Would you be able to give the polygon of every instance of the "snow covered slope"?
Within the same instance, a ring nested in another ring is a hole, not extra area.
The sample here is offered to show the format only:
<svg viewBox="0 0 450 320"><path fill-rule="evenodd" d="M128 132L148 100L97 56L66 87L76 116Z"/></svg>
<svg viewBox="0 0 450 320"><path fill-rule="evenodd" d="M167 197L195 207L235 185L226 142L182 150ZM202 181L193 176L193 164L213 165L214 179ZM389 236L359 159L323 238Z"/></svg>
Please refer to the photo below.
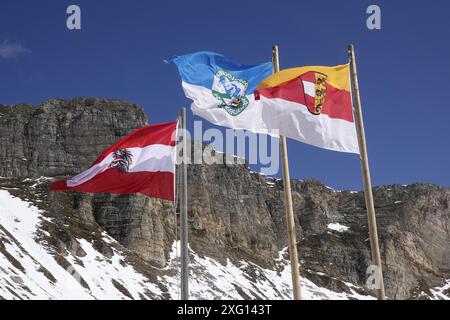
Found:
<svg viewBox="0 0 450 320"><path fill-rule="evenodd" d="M45 224L56 223L45 216L44 212L29 202L19 199L6 190L0 190L0 299L177 299L179 295L179 263L177 252L178 244L174 243L170 254L171 260L166 268L158 269L147 265L145 273L137 270L143 267L119 244L105 233L101 234L103 243L111 247L111 254L106 255L98 250L93 240L78 238L76 253L66 251L62 257L50 242L52 235L41 227ZM286 259L286 250L283 250L275 263L275 270L267 269L245 261L233 261L229 259L223 264L214 259L191 252L191 277L190 288L192 299L289 299L291 295L289 265ZM373 299L372 297L358 294L359 288L346 283L350 293L336 292L318 286L304 278L302 282L302 294L305 299Z"/></svg>
<svg viewBox="0 0 450 320"><path fill-rule="evenodd" d="M262 268L252 263L241 261L237 263L233 263L228 259L225 265L213 259L206 257L203 258L191 251L191 265L193 270L196 270L190 282L190 290L193 299L213 299L217 298L217 292L220 292L220 299L240 299L244 298L255 299L292 299L290 265L286 258L287 248L280 253L279 257L276 261L276 270ZM375 299L373 297L359 294L353 289L351 284L347 284L350 288L351 293L338 293L318 286L307 279L303 278L301 284L302 296L304 299L321 300ZM162 277L162 281L169 284L171 291L171 297L175 299L179 296L178 287L178 273L176 277ZM171 259L176 259L177 246L175 243L171 255Z"/></svg>
<svg viewBox="0 0 450 320"><path fill-rule="evenodd" d="M77 257L69 254L66 258L70 263L65 268L59 263L46 242L38 240L39 226L45 218L37 208L28 203L10 195L7 191L0 190L0 235L1 239L0 260L0 297L7 299L19 298L24 299L114 299L146 297L146 290L157 292L156 288L130 266L123 262L123 257L116 251L110 260L94 249L90 243L83 239L79 239L80 246L86 254L84 257ZM119 288L126 285L128 294L124 294ZM106 241L114 241L109 238L105 235Z"/></svg>

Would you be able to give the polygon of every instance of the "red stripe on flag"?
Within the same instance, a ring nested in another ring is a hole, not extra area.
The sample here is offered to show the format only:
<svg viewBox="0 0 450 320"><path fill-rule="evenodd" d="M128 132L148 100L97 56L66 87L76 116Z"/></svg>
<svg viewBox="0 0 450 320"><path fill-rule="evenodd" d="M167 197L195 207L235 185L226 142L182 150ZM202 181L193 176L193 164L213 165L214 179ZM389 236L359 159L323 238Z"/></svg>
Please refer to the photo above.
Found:
<svg viewBox="0 0 450 320"><path fill-rule="evenodd" d="M304 88L302 80L312 80L304 77L311 77L311 74L306 74L284 83L278 86L270 88L258 89L256 93L270 99L277 98L301 104L305 107L309 105L315 106L315 98L309 96L304 93ZM351 99L350 93L345 90L335 88L330 84L326 82L326 94L324 104L321 113L331 118L346 120L350 122L354 122Z"/></svg>
<svg viewBox="0 0 450 320"><path fill-rule="evenodd" d="M66 180L62 180L64 181L56 181L51 183L50 188L51 191L61 191L68 190L68 188Z"/></svg>
<svg viewBox="0 0 450 320"><path fill-rule="evenodd" d="M352 104L350 92L346 91L347 90L338 89L327 83L326 86L326 94L325 99L322 110L322 114L327 114L330 118L341 119L351 122L354 122Z"/></svg>
<svg viewBox="0 0 450 320"><path fill-rule="evenodd" d="M310 71L301 75L300 78L304 81L310 82L312 83L316 83L316 73L312 71Z"/></svg>
<svg viewBox="0 0 450 320"><path fill-rule="evenodd" d="M117 194L121 194L140 193L151 197L174 201L174 174L170 172L136 172L132 173L126 172L120 172L113 167L97 175L88 181L80 185L73 187L68 187L66 181L56 181L51 184L50 190L55 191L74 190L86 192L91 192L95 193L102 192Z"/></svg>
<svg viewBox="0 0 450 320"><path fill-rule="evenodd" d="M147 126L136 130L120 140L102 152L102 153L95 161L92 165L94 165L102 161L103 159L114 151L125 148L138 147L144 147L153 144L161 144L171 146L176 146L176 132L177 122L167 122L169 123L164 123L152 125Z"/></svg>
<svg viewBox="0 0 450 320"><path fill-rule="evenodd" d="M301 104L306 105L304 90L303 83L300 77L294 79L282 84L282 85L270 88L258 89L259 94L267 98L278 98L289 101L296 102Z"/></svg>

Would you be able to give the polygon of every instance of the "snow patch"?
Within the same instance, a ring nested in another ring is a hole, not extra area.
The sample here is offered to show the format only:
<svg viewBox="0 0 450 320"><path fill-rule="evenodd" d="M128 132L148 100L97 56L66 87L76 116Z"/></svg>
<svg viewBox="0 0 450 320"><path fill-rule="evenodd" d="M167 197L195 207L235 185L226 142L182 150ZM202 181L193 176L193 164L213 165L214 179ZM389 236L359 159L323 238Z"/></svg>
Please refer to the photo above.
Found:
<svg viewBox="0 0 450 320"><path fill-rule="evenodd" d="M336 190L328 186L324 185L325 187L326 188L333 191L334 192L342 192L340 190Z"/></svg>
<svg viewBox="0 0 450 320"><path fill-rule="evenodd" d="M446 281L446 283L441 287L437 287L430 289L432 299L441 300L450 300L450 296L447 294L447 295L443 292L450 292L450 279Z"/></svg>
<svg viewBox="0 0 450 320"><path fill-rule="evenodd" d="M329 224L328 224L327 228L334 231L341 232L341 233L344 232L348 231L349 227L342 225L338 223L331 223Z"/></svg>

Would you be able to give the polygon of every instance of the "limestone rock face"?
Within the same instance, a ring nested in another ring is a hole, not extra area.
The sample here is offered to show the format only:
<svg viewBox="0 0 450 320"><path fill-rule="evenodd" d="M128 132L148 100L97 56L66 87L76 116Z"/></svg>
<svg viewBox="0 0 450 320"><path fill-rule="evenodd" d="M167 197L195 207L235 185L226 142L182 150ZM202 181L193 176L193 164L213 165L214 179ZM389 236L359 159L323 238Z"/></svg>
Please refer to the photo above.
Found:
<svg viewBox="0 0 450 320"><path fill-rule="evenodd" d="M71 176L86 168L105 148L133 130L146 125L147 119L141 107L122 101L95 99L76 99L72 100L51 100L39 106L0 106L0 175L7 178L0 185L12 186L26 178L44 176L62 178ZM287 246L287 241L282 182L250 171L244 162L232 165L188 165L189 226L190 246L200 255L210 256L222 261L229 259L244 259L270 268L278 252ZM417 298L431 287L440 286L450 277L450 190L430 184L415 184L406 186L397 185L374 188L374 193L387 295L394 299ZM316 181L294 181L292 183L295 215L302 275L320 285L333 290L343 290L342 282L363 286L366 280L366 270L370 263L370 248L363 192L335 191ZM95 229L106 232L139 258L157 267L164 267L168 262L170 248L176 236L177 219L172 203L151 199L141 195L86 194L75 192L50 193L44 190L48 213L61 224L70 226L68 233L55 232L54 245L75 252L79 251L74 240L79 230ZM339 224L348 228L337 232L329 224ZM22 198L28 196L17 191Z"/></svg>
<svg viewBox="0 0 450 320"><path fill-rule="evenodd" d="M29 177L71 175L75 174L95 160L101 151L125 135L147 123L147 118L143 110L136 105L123 101L96 99L81 99L64 100L52 99L38 106L26 105L6 106L0 105L0 157L1 161L0 170L0 176L7 177Z"/></svg>
<svg viewBox="0 0 450 320"><path fill-rule="evenodd" d="M267 261L288 243L285 223L282 182L249 172L245 166L221 167L194 166L189 169L189 197L190 201L189 214L192 220L191 233L198 251L220 256L225 251L237 251L260 263ZM413 297L427 288L440 285L449 277L450 265L450 190L429 184L415 184L407 186L396 185L374 188L374 192L385 281L387 295L392 298L401 299ZM366 280L366 269L371 263L366 211L363 192L335 192L317 181L293 181L292 185L299 254L303 274L332 289L340 288L327 278L322 281L317 275L309 274L310 269L354 284L364 285ZM327 227L334 222L349 228L346 232L338 232Z"/></svg>
<svg viewBox="0 0 450 320"><path fill-rule="evenodd" d="M99 194L92 198L92 214L99 225L111 236L129 249L136 253L145 260L159 267L165 266L168 260L168 256L169 250L175 238L176 221L175 212L172 203L151 199L143 195L121 195Z"/></svg>

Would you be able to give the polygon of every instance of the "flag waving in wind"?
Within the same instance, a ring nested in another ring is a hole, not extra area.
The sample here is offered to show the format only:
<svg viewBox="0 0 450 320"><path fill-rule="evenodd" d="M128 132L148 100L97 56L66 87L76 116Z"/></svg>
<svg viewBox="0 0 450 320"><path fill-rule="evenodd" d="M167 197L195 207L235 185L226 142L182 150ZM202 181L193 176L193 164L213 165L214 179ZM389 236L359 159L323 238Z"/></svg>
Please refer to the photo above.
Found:
<svg viewBox="0 0 450 320"><path fill-rule="evenodd" d="M359 154L359 148L353 112L350 87L349 64L334 67L316 66L292 68L283 70L267 78L259 85L259 89L255 93L255 100L261 101L263 120L268 128L278 128L281 135L318 147L332 150Z"/></svg>
<svg viewBox="0 0 450 320"><path fill-rule="evenodd" d="M235 129L246 129L255 133L269 133L274 134L274 130L278 130L279 134L315 146L331 150L358 154L359 150L351 98L348 64L332 67L317 66L286 69L272 75L272 62L247 67L231 61L219 54L208 52L198 52L174 58L170 61L176 65L182 78L182 85L187 97L193 100L192 107L193 113L206 119L214 124Z"/></svg>
<svg viewBox="0 0 450 320"><path fill-rule="evenodd" d="M51 191L74 190L89 192L104 192L120 194L139 193L152 197L174 201L174 182L176 159L176 142L177 122L172 122L147 126L133 132L105 150L90 167L85 171L67 181L58 181L51 184Z"/></svg>
<svg viewBox="0 0 450 320"><path fill-rule="evenodd" d="M232 61L219 54L210 52L196 52L196 53L180 56L168 61L176 65L182 79L182 86L187 97L193 100L192 107L193 113L204 118L214 124L236 129L247 129L256 133L266 132L262 117L260 103L255 101L254 92L262 80L272 74L272 62L255 65L242 65Z"/></svg>

